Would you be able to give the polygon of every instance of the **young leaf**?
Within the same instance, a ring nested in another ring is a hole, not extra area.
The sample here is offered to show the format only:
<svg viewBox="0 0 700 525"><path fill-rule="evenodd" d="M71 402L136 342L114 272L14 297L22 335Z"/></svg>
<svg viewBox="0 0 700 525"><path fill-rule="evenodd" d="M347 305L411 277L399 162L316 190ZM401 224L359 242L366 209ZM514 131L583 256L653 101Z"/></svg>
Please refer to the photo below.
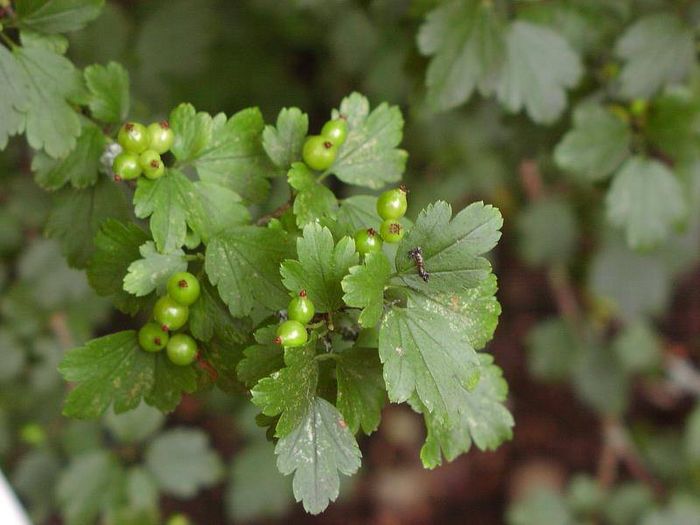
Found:
<svg viewBox="0 0 700 525"><path fill-rule="evenodd" d="M139 247L147 241L148 237L144 231L134 224L121 222L108 218L102 225L94 239L95 251L90 260L87 267L87 277L92 288L101 296L110 296L116 307L126 313L135 314L141 307L143 300L137 299L123 290L123 280L132 261L138 259L140 255Z"/></svg>
<svg viewBox="0 0 700 525"><path fill-rule="evenodd" d="M359 469L361 454L358 446L352 434L336 408L324 399L317 397L312 401L298 426L288 435L280 439L276 445L277 465L281 473L287 475L294 473L293 490L296 500L302 502L306 511L316 515L321 512L338 497L340 480L337 472L350 476Z"/></svg>
<svg viewBox="0 0 700 525"><path fill-rule="evenodd" d="M339 110L333 112L333 118L343 115L347 120L349 132L346 141L340 148L337 160L329 170L345 183L379 189L388 183L398 181L405 169L407 153L403 150L397 148L401 141L403 132L403 118L398 107L381 104L370 113L369 101L357 92L342 100Z"/></svg>
<svg viewBox="0 0 700 525"><path fill-rule="evenodd" d="M153 181L142 176L138 181L136 190L134 194L134 211L137 217L144 219L150 217L150 228L158 250L165 253L170 252L181 247L184 243L187 231L187 221L190 216L191 203L195 200L195 190L191 181L182 172L172 169L168 169L163 177Z"/></svg>
<svg viewBox="0 0 700 525"><path fill-rule="evenodd" d="M611 223L625 229L627 243L634 249L653 247L668 236L674 226L678 225L686 215L687 207L683 189L672 171L658 161L636 156L625 162L615 177L606 198L607 215Z"/></svg>
<svg viewBox="0 0 700 525"><path fill-rule="evenodd" d="M268 344L258 344L248 347L243 351L244 357L239 363L236 369L237 373L238 379L250 387L252 387L264 378L284 367L284 352L281 346L270 343Z"/></svg>
<svg viewBox="0 0 700 525"><path fill-rule="evenodd" d="M7 48L0 46L0 150L4 150L7 145L9 137L21 132L24 128L24 112L28 109L27 84L28 80L12 54Z"/></svg>
<svg viewBox="0 0 700 525"><path fill-rule="evenodd" d="M205 112L197 112L192 105L183 103L172 110L169 120L169 124L174 133L174 143L171 149L174 156L183 163L192 162L204 153L213 136L213 118ZM223 113L219 118L225 120Z"/></svg>
<svg viewBox="0 0 700 525"><path fill-rule="evenodd" d="M599 104L588 103L579 106L574 113L573 120L573 128L563 138L556 148L554 154L555 160L560 168L571 172L588 181L596 181L604 179L616 170L619 166L630 154L630 147L631 135L628 125L621 119Z"/></svg>
<svg viewBox="0 0 700 525"><path fill-rule="evenodd" d="M232 227L248 224L251 218L248 209L243 205L241 197L229 188L215 183L198 181L193 184L198 201L191 203L188 221L193 231L197 232L204 243L208 243L210 239Z"/></svg>
<svg viewBox="0 0 700 525"><path fill-rule="evenodd" d="M249 314L254 306L259 303L271 310L283 308L288 303L288 295L282 284L279 272L279 266L282 260L293 252L291 239L285 232L268 228L249 226L241 226L230 230L224 234L212 239L207 247L205 265L206 271L211 283L217 286L220 296L228 306L233 317L241 317Z"/></svg>
<svg viewBox="0 0 700 525"><path fill-rule="evenodd" d="M200 489L209 487L217 483L222 475L222 463L216 452L210 447L206 434L200 430L196 429L176 428L160 435L150 443L145 453L145 463L148 469L155 479L160 489L164 492L180 498L193 498Z"/></svg>
<svg viewBox="0 0 700 525"><path fill-rule="evenodd" d="M372 196L362 195L358 195L341 200L338 215L338 223L339 235L344 235L353 236L357 230L371 227L379 232L381 220L376 213L376 206L377 198Z"/></svg>
<svg viewBox="0 0 700 525"><path fill-rule="evenodd" d="M498 15L495 4L468 0L453 0L438 7L429 13L418 34L418 47L424 55L432 56L426 75L426 83L428 90L428 101L436 110L446 110L460 105L468 100L477 87L483 95L491 92L503 62L505 50L505 32L503 22Z"/></svg>
<svg viewBox="0 0 700 525"><path fill-rule="evenodd" d="M582 74L582 66L579 57L564 38L554 31L545 27L517 20L509 28L506 43L507 49L505 62L498 81L497 94L498 99L509 111L516 112L524 108L533 121L543 124L551 123L557 119L566 107L566 89L576 86Z"/></svg>
<svg viewBox="0 0 700 525"><path fill-rule="evenodd" d="M55 194L52 211L48 218L45 231L46 235L59 241L70 265L80 268L84 268L95 249L93 240L100 226L105 219L127 220L129 216L128 204L124 195L120 188L107 178L101 178L95 186L82 190L63 189Z"/></svg>
<svg viewBox="0 0 700 525"><path fill-rule="evenodd" d="M241 344L248 340L251 329L250 320L232 318L228 308L221 299L213 286L208 281L201 279L201 294L199 299L191 306L188 326L191 333L198 340L206 342L215 337L223 343L230 345Z"/></svg>
<svg viewBox="0 0 700 525"><path fill-rule="evenodd" d="M196 387L194 368L173 366L164 355L145 352L139 346L135 331L122 331L93 340L69 352L60 364L59 369L65 380L79 383L68 395L63 410L64 415L84 419L97 418L112 404L115 413L121 413L137 407L143 397L147 403L164 411L170 411L178 404L183 391L192 392Z"/></svg>
<svg viewBox="0 0 700 525"><path fill-rule="evenodd" d="M437 420L446 424L459 418L464 408L461 399L462 390L473 388L478 381L480 368L477 354L453 329L452 325L439 313L419 308L410 301L407 308L393 308L387 313L382 321L379 334L379 355L384 367L384 377L390 401L398 403L406 401L415 393L428 410Z"/></svg>
<svg viewBox="0 0 700 525"><path fill-rule="evenodd" d="M80 29L99 15L104 5L104 0L24 0L17 3L16 10L20 27L33 30L39 33L65 33Z"/></svg>
<svg viewBox="0 0 700 525"><path fill-rule="evenodd" d="M378 428L381 418L381 411L386 401L386 389L382 375L382 369L376 349L352 348L339 354L336 370L338 392L337 397L337 408L343 416L350 430L354 435L361 427L365 434L370 434Z"/></svg>
<svg viewBox="0 0 700 525"><path fill-rule="evenodd" d="M131 263L123 280L124 290L138 297L145 296L156 290L162 293L171 274L178 272L183 272L187 270L187 263L184 252L179 248L168 253L162 254L157 251L153 242L149 241L141 246L139 250L141 258Z"/></svg>
<svg viewBox="0 0 700 525"><path fill-rule="evenodd" d="M615 53L626 62L620 74L621 93L630 98L638 97L647 98L663 87L683 80L689 73L695 61L695 43L692 29L671 13L659 13L646 16L627 29L615 45Z"/></svg>
<svg viewBox="0 0 700 525"><path fill-rule="evenodd" d="M304 228L303 236L297 239L298 260L287 260L283 262L280 271L285 286L293 293L305 290L315 306L317 312L328 312L333 311L343 306L341 282L351 266L357 264L358 256L352 239L345 237L335 245L330 230L315 223L311 223Z"/></svg>
<svg viewBox="0 0 700 525"><path fill-rule="evenodd" d="M84 71L85 82L90 93L88 104L93 117L103 122L110 123L120 123L128 117L130 103L129 92L129 78L128 73L119 63L111 62L105 66L95 64L87 67Z"/></svg>
<svg viewBox="0 0 700 525"><path fill-rule="evenodd" d="M276 429L275 436L280 437L287 436L300 424L314 402L318 378L318 365L315 359L315 341L313 341L301 348L292 348L285 350L285 361L286 367L261 380L251 391L253 403L262 409L262 413L268 416L280 416Z"/></svg>
<svg viewBox="0 0 700 525"><path fill-rule="evenodd" d="M293 163L301 160L302 147L308 131L308 116L297 108L283 108L278 115L276 126L269 125L265 127L262 137L264 149L271 160L280 169L287 170Z"/></svg>
<svg viewBox="0 0 700 525"><path fill-rule="evenodd" d="M305 164L300 162L294 162L288 173L288 182L297 192L294 199L293 210L297 224L301 229L307 224L318 221L323 218L335 218L338 207L338 202L332 191L317 180L317 178Z"/></svg>
<svg viewBox="0 0 700 525"><path fill-rule="evenodd" d="M388 281L391 271L391 267L386 257L382 252L375 254L367 254L362 265L354 266L349 269L349 273L343 278L341 285L344 292L343 300L347 306L362 308L358 321L363 327L368 328L375 326L379 321L383 313L384 301L384 288Z"/></svg>
<svg viewBox="0 0 700 525"><path fill-rule="evenodd" d="M41 152L37 153L32 162L32 169L35 173L35 181L43 188L50 191L59 189L69 182L75 188L82 189L93 185L98 181L100 164L100 158L103 153L106 143L105 137L100 129L90 123L84 122L81 133L77 140L76 146L66 157L57 160Z"/></svg>

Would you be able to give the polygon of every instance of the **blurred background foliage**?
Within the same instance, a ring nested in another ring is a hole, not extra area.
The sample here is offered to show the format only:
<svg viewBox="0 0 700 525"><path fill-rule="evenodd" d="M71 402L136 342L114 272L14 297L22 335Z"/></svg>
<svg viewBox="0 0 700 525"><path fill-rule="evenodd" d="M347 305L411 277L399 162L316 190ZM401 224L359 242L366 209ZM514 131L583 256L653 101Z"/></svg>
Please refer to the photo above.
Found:
<svg viewBox="0 0 700 525"><path fill-rule="evenodd" d="M316 130L339 100L353 89L367 94L373 105L383 101L400 105L406 118L404 147L410 154L406 181L413 211L438 198L460 207L479 198L500 206L506 220L504 241L494 257L504 314L491 347L511 386L510 404L516 420L515 440L492 453L474 451L437 471L422 471L418 457L423 430L416 414L389 406L380 432L360 442L367 461L363 472L324 515L309 518L293 505L289 480L278 475L269 445L244 406L215 391L188 399L167 419L148 407L93 423L70 421L59 416L65 387L55 368L65 349L127 323L89 289L84 274L68 268L57 243L42 236L52 199L31 180L29 151L18 139L0 157L0 386L0 455L3 467L37 523L183 524L188 523L451 523L689 525L700 523L700 381L696 367L700 357L700 89L696 63L680 85L652 93L643 100L650 138L671 161L689 204L686 220L653 249L634 249L605 217L606 181L590 182L562 168L552 152L572 126L571 108L592 97L617 104L634 119L633 100L613 93L619 62L611 52L621 33L645 13L678 12L685 23L697 30L700 10L696 2L651 0L503 1L519 18L555 27L581 56L587 74L572 92L568 111L552 125L537 125L526 114L508 115L495 100L476 95L458 108L436 114L426 105L425 75L429 60L418 52L415 38L426 15L440 3L436 0L126 0L108 2L101 16L81 31L69 35L68 55L78 66L119 61L131 72L134 117L146 120L165 115L180 101L191 101L199 110L228 113L258 105L270 122L282 107L297 106L307 111Z"/></svg>

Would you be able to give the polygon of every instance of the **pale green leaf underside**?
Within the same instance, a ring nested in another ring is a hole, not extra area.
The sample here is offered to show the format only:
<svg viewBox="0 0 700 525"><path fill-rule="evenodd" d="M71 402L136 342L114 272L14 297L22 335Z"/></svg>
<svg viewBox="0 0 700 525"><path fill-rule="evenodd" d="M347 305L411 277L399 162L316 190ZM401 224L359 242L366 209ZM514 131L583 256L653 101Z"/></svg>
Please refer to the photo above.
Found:
<svg viewBox="0 0 700 525"><path fill-rule="evenodd" d="M138 297L147 295L156 290L162 293L170 276L177 272L187 271L187 262L183 251L178 249L166 254L162 254L157 251L153 242L149 241L140 247L141 259L135 261L130 264L126 275L123 280L124 290Z"/></svg>

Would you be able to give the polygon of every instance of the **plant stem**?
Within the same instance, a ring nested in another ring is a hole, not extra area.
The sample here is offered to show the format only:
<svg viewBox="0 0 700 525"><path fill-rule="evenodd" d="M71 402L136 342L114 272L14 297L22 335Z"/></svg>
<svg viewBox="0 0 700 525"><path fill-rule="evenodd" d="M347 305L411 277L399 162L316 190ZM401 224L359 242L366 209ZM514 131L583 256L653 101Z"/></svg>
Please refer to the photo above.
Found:
<svg viewBox="0 0 700 525"><path fill-rule="evenodd" d="M291 206L291 202L286 202L280 206L272 212L264 215L258 219L257 224L258 226L262 226L268 223L272 219L281 217Z"/></svg>

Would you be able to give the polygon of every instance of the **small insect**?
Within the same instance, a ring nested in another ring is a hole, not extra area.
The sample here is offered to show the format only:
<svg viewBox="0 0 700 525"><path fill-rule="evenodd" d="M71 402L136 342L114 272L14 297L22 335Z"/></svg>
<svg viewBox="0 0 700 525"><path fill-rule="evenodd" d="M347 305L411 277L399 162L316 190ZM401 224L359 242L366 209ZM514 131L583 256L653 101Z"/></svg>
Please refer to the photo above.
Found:
<svg viewBox="0 0 700 525"><path fill-rule="evenodd" d="M428 282L430 275L426 270L424 265L424 261L421 247L416 247L408 251L409 257L413 259L416 265L419 276L426 282Z"/></svg>

